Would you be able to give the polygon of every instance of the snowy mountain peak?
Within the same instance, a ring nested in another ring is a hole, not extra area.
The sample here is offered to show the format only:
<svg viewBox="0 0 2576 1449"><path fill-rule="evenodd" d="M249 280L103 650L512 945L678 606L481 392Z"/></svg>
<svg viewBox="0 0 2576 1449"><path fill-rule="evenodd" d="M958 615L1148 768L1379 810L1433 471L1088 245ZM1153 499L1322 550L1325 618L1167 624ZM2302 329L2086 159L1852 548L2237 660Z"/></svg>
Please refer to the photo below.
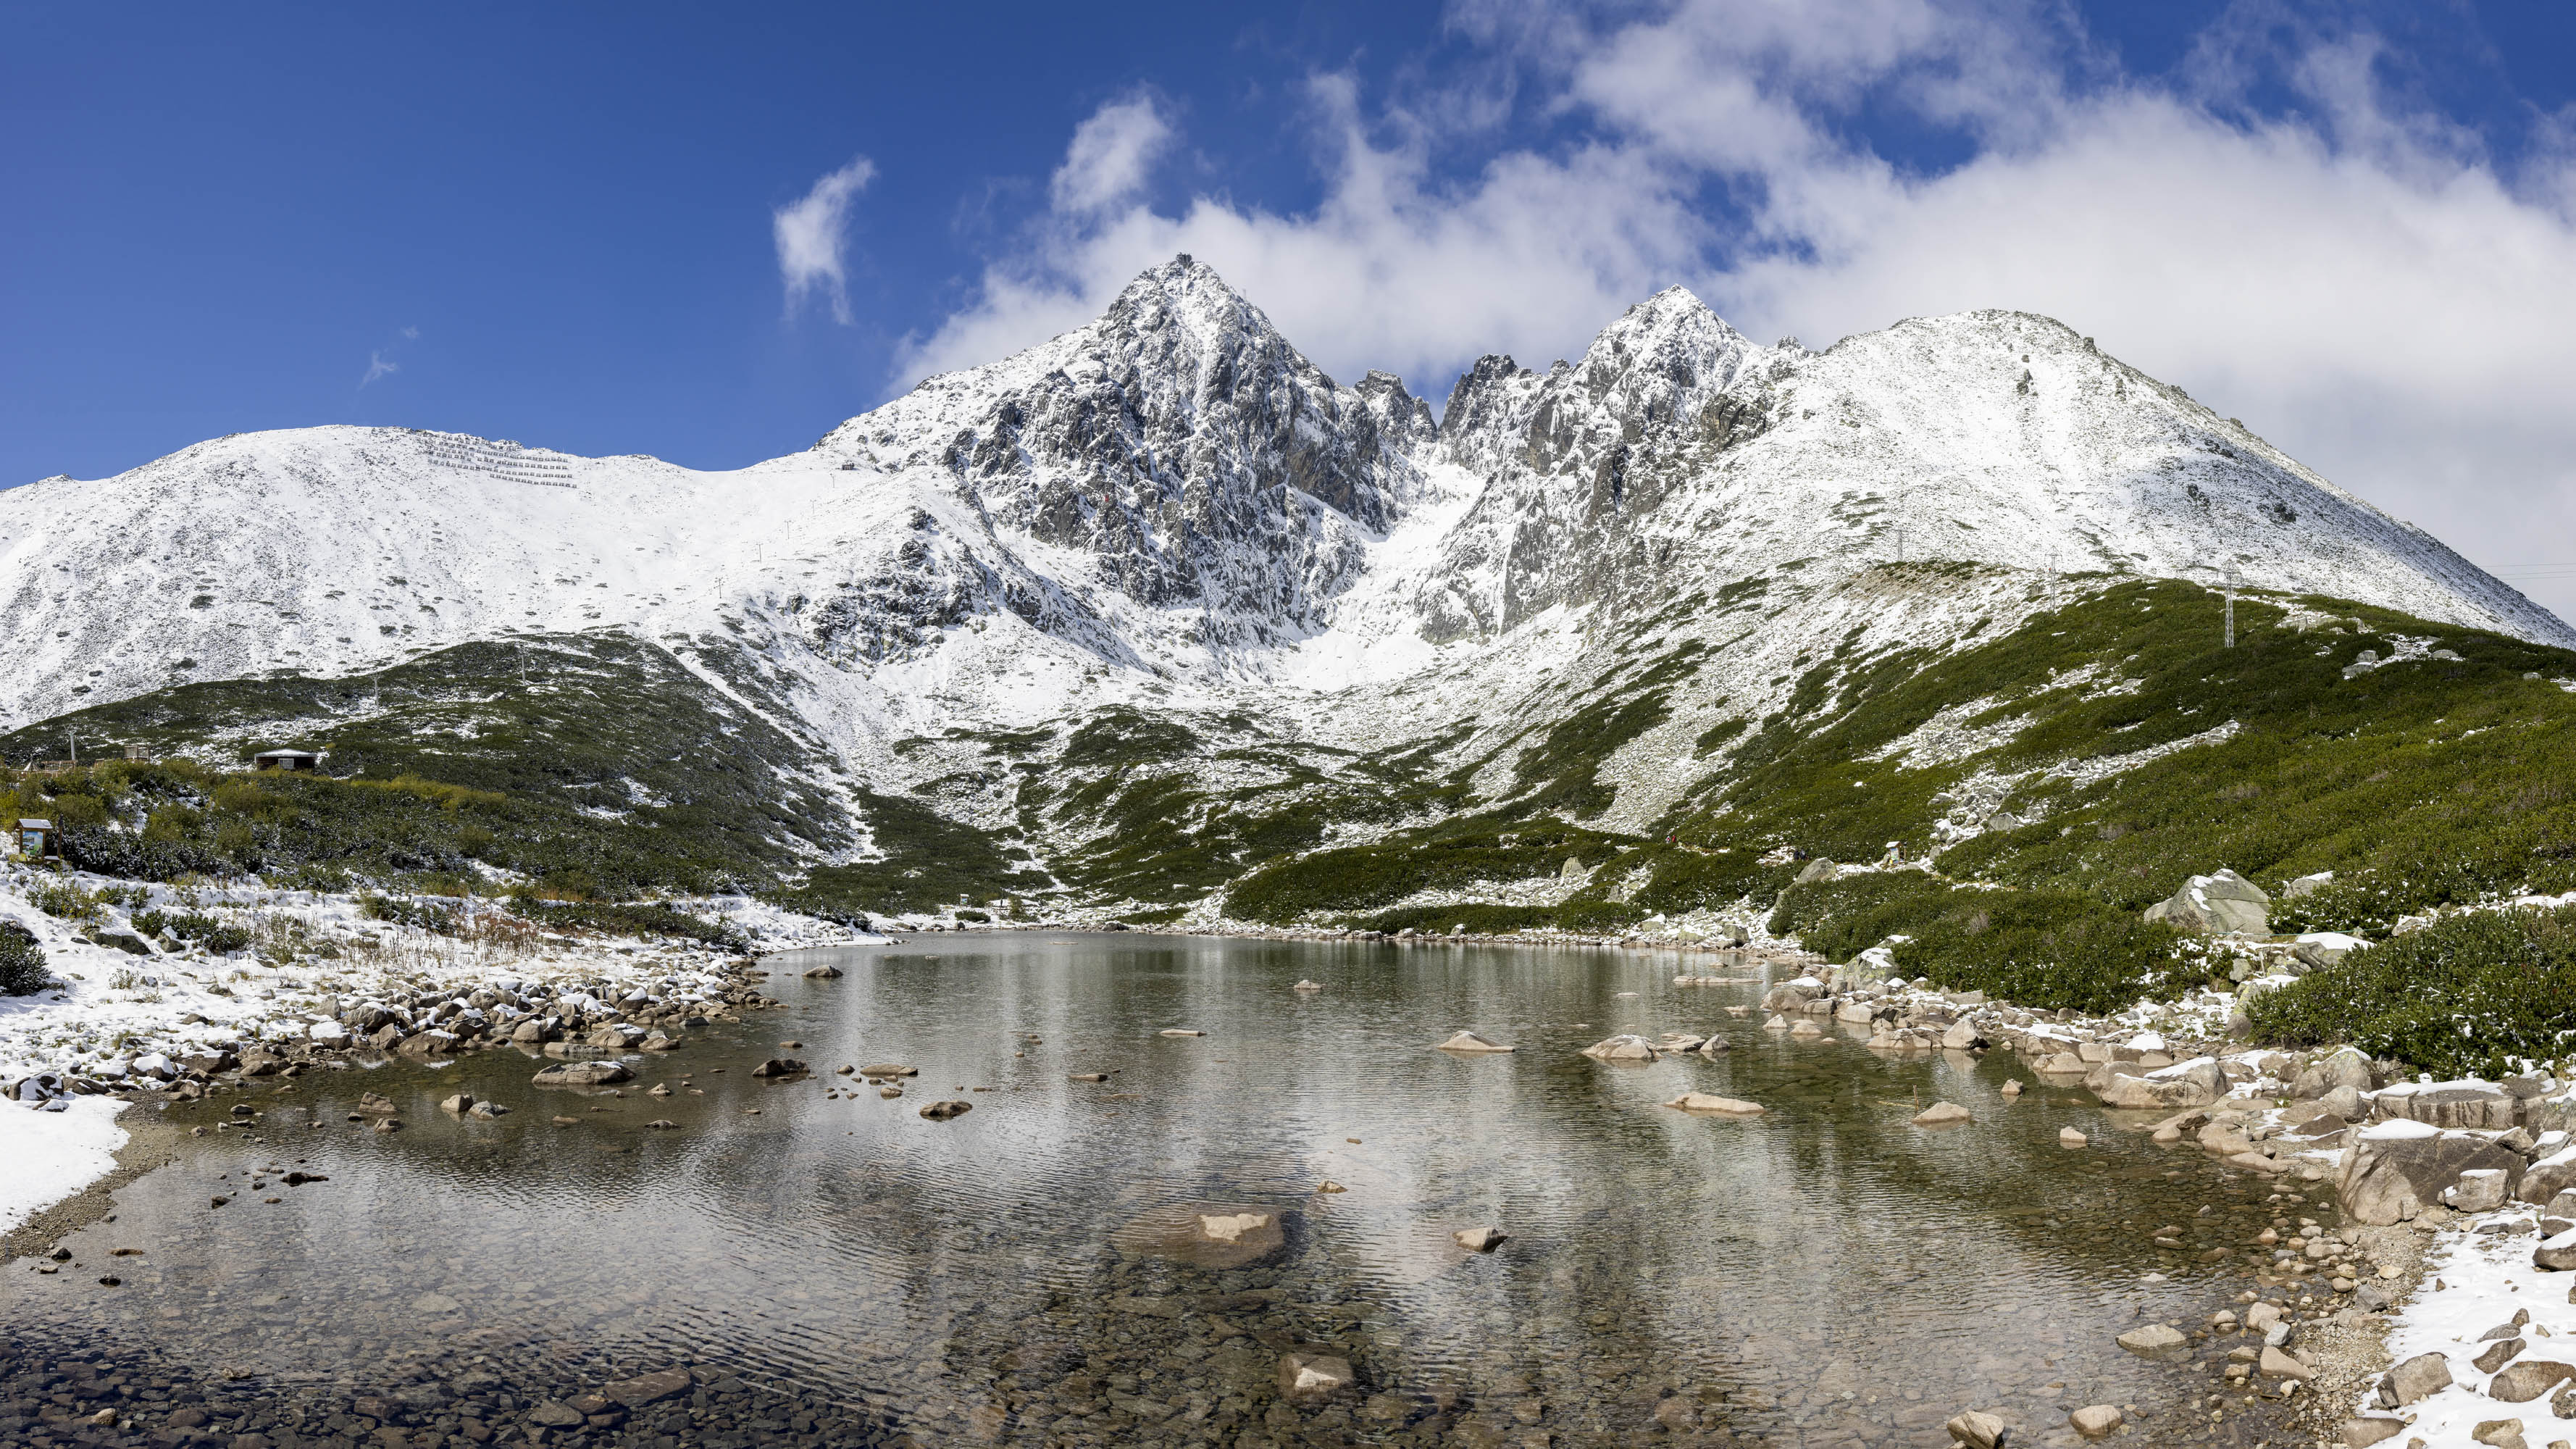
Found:
<svg viewBox="0 0 2576 1449"><path fill-rule="evenodd" d="M328 428L212 439L104 482L53 481L0 494L0 644L21 667L0 722L24 722L194 679L347 672L508 631L622 631L650 639L755 638L856 736L1072 708L1066 680L1144 679L1222 692L1229 678L1388 680L1405 668L1519 668L1539 630L1694 610L1693 599L1811 594L1893 563L1939 561L2063 576L2169 576L2345 598L2554 643L2576 643L2567 626L2416 530L2343 493L2256 437L2050 319L2001 310L1906 321L1819 352L1753 343L1680 287L1639 302L1547 373L1488 355L1457 380L1441 418L1387 372L1338 385L1205 264L1179 256L1136 277L1094 321L992 364L942 375L836 428L809 451L720 475L643 458L583 459L514 443L400 429ZM967 687L948 671L970 658L986 682Z"/></svg>

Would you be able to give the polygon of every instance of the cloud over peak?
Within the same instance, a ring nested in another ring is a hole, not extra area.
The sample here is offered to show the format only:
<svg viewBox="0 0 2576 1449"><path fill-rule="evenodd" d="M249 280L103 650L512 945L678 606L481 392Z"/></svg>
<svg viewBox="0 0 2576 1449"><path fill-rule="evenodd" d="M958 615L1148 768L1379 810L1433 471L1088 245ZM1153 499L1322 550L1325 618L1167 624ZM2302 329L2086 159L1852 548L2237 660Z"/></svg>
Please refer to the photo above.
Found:
<svg viewBox="0 0 2576 1449"><path fill-rule="evenodd" d="M786 315L792 317L809 293L824 297L836 321L846 326L852 321L846 293L844 254L848 217L852 201L876 175L876 166L867 156L860 156L818 179L801 199L773 210L773 232L784 293Z"/></svg>
<svg viewBox="0 0 2576 1449"><path fill-rule="evenodd" d="M1748 334L1831 340L1909 317L1995 306L2048 313L2245 421L2347 487L2506 567L2576 523L2576 425L2558 394L2576 354L2576 119L2534 115L2510 169L2477 131L2426 104L2363 22L2275 23L2297 7L2248 4L2223 13L2171 75L2132 75L2062 7L2008 0L1683 0L1646 11L1557 8L1513 18L1460 4L1452 30L1487 49L1465 82L1419 80L1372 105L1349 74L1308 77L1305 126L1322 196L1292 214L1209 193L1157 206L1142 179L1182 137L1150 99L1105 105L1076 129L1040 215L988 262L974 295L900 359L911 375L988 361L1087 321L1135 274L1180 250L1206 258L1335 376L1386 367L1432 398L1479 353L1570 357L1629 303L1683 283ZM1938 139L1909 153L1884 152L1872 138L1893 131Z"/></svg>

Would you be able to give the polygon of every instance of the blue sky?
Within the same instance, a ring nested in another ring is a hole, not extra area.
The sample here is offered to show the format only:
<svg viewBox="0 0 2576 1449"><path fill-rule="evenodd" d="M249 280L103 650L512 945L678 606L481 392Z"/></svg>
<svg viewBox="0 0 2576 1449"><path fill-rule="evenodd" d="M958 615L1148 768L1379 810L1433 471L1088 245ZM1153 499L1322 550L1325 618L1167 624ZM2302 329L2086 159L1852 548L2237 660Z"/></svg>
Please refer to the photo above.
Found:
<svg viewBox="0 0 2576 1449"><path fill-rule="evenodd" d="M1596 6L1436 5L1142 6L454 6L405 8L12 5L1 55L0 483L109 474L224 431L342 422L419 425L722 468L793 450L929 369L982 361L1078 322L1139 268L1179 249L1210 259L1337 377L1382 365L1439 402L1459 366L1491 349L1542 365L1659 286L1687 284L1751 333L1824 342L1904 316L1994 305L2050 312L2249 423L2335 479L2506 569L2574 562L2576 408L2576 26L2566 5L1978 4L1904 0L1699 0Z"/></svg>

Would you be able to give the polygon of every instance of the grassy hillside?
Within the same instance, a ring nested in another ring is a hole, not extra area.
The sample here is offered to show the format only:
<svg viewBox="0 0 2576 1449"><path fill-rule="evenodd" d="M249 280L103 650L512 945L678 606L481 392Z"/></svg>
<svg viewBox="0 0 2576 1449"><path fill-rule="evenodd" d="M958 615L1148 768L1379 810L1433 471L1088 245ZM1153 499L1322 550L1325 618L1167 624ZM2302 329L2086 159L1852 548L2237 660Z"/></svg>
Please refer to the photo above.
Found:
<svg viewBox="0 0 2576 1449"><path fill-rule="evenodd" d="M1561 710L1467 750L1467 728L1428 720L1414 745L1372 756L1298 743L1244 714L1181 716L1117 709L1020 733L957 731L896 746L934 779L908 792L836 776L815 745L784 732L759 679L621 638L534 638L453 649L368 677L202 683L110 705L0 739L9 759L138 744L167 762L9 781L21 810L64 819L76 857L121 874L248 870L314 881L423 882L496 865L575 895L619 896L738 883L827 914L928 910L1010 896L1107 903L1145 921L1216 901L1235 919L1380 927L1615 930L1660 913L1760 911L1835 956L1902 934L1901 964L2040 1004L2101 1008L2126 994L2179 990L2208 968L2137 913L2191 874L2230 866L2267 885L2332 870L2333 886L2274 909L2275 926L2387 931L2402 916L2516 893L2576 889L2575 655L2330 600L2240 599L2236 646L2221 647L2219 598L2190 583L2100 579L2088 595L1948 652L1863 650L1856 634L1800 657L1767 718L1737 718L1735 701L1683 687L1715 654L1689 636L1698 615L1629 624ZM1692 742L1681 803L1643 829L1603 829L1624 752L1648 733ZM287 743L319 751L333 779L236 775L254 750ZM1877 861L1889 844L1936 867L1792 884L1812 860ZM1752 628L1750 596L1726 603L1726 633ZM872 859L818 866L865 831Z"/></svg>

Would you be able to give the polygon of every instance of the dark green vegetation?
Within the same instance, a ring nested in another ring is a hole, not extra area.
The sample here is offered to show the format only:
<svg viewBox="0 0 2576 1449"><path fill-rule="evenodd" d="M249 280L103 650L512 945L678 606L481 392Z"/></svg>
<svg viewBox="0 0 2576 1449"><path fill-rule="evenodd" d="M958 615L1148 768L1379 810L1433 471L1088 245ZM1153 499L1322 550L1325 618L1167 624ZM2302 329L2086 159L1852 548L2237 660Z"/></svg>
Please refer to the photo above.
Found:
<svg viewBox="0 0 2576 1449"><path fill-rule="evenodd" d="M2003 1000L2104 1014L2123 1009L2141 997L2169 1000L2206 978L2198 956L2174 930L2084 895L2050 890L1999 890L1957 886L1913 872L1891 871L1792 888L1771 920L1772 931L1797 930L1805 945L1843 960L1894 935L1907 938L1892 951L1900 974L1929 977L1950 990L1981 990Z"/></svg>
<svg viewBox="0 0 2576 1449"><path fill-rule="evenodd" d="M930 912L962 900L983 901L1045 891L1049 884L1046 874L1031 861L1016 859L989 833L950 820L917 801L861 791L862 809L882 858L858 864L815 868L803 885L780 894L782 904L828 919L854 919L866 912Z"/></svg>
<svg viewBox="0 0 2576 1449"><path fill-rule="evenodd" d="M1783 844L1837 860L1874 859L1891 839L1922 855L1960 785L1978 771L2006 780L2005 806L2032 824L1989 832L1940 854L1945 875L2083 895L2131 912L2171 893L2184 876L2228 865L2272 888L2310 871L2336 870L2338 884L2275 919L2382 928L2398 915L2512 890L2576 888L2576 813L2560 785L2576 762L2576 701L2543 676L2567 676L2576 663L2566 652L2336 603L2337 615L2366 624L2362 634L2279 628L2280 607L2241 599L2237 648L2219 648L2217 599L2191 584L2142 581L2050 613L1995 641L1889 673L1879 661L1851 660L1830 709L1771 719L1737 760L1748 767L1665 823L1689 842L1757 849ZM1949 707L1987 697L2002 701L1960 724L2025 723L2006 743L1966 760L1924 769L1866 759ZM2387 654L2393 634L2433 635L2458 659L2397 662L2347 679L2342 671L2364 648ZM2088 785L2069 776L2233 723L2234 736L2114 769Z"/></svg>
<svg viewBox="0 0 2576 1449"><path fill-rule="evenodd" d="M200 911L145 909L134 914L131 919L135 929L147 938L168 938L197 944L217 954L247 949L251 940L249 931Z"/></svg>
<svg viewBox="0 0 2576 1449"><path fill-rule="evenodd" d="M0 995L27 995L42 989L50 979L43 954L33 934L13 922L0 922Z"/></svg>
<svg viewBox="0 0 2576 1449"><path fill-rule="evenodd" d="M2401 935L2254 1000L2249 1011L2259 1035L2298 1047L2344 1042L2448 1076L2476 1074L2498 1077L2517 1069L2514 1057L2542 1061L2566 1058L2576 1042L2576 908L2550 911L2481 912L2447 917L2428 928Z"/></svg>
<svg viewBox="0 0 2576 1449"><path fill-rule="evenodd" d="M670 650L626 638L551 636L453 647L374 674L338 679L286 677L192 684L90 709L0 738L0 757L58 754L74 732L93 749L138 746L153 762L114 760L58 774L14 777L14 808L58 820L65 859L80 868L151 881L257 872L281 884L339 889L362 883L458 891L482 862L522 873L549 894L583 898L776 887L806 858L847 838L848 821L817 750L707 682ZM250 772L248 756L278 746L320 753L319 773Z"/></svg>

